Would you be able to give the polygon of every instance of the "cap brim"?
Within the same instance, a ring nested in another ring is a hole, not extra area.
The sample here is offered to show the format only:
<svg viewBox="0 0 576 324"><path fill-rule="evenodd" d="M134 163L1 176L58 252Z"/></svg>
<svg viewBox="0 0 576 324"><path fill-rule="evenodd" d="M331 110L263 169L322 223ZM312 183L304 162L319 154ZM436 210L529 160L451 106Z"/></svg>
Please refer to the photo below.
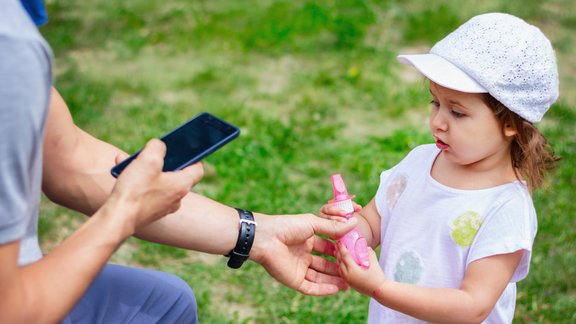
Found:
<svg viewBox="0 0 576 324"><path fill-rule="evenodd" d="M434 54L413 54L411 55L399 55L397 58L400 62L407 65L411 65L418 69L422 74L435 83L447 88L463 92L474 93L487 93L488 91L456 66L443 58Z"/></svg>

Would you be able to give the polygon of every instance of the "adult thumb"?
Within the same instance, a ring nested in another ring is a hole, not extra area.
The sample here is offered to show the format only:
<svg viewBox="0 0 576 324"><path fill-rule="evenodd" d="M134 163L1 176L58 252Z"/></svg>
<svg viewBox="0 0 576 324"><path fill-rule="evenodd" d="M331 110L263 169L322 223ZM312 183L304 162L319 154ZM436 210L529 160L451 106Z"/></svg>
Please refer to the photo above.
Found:
<svg viewBox="0 0 576 324"><path fill-rule="evenodd" d="M359 223L355 216L345 221L341 221L329 219L319 218L321 217L314 217L314 230L315 234L320 234L327 235L331 239L338 239L343 236L350 231Z"/></svg>

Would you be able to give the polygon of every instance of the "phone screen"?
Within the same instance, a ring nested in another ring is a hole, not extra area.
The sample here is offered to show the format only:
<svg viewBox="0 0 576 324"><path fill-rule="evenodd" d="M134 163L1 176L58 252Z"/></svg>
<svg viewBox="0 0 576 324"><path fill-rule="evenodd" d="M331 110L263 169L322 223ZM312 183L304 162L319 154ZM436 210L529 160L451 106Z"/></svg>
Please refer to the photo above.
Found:
<svg viewBox="0 0 576 324"><path fill-rule="evenodd" d="M215 116L208 113L202 113L175 129L160 138L166 145L167 149L164 161L163 171L172 171L181 169L200 160L232 140L239 135L239 129L225 121ZM132 160L136 158L140 151L115 166L112 170L112 173L116 178L122 171Z"/></svg>

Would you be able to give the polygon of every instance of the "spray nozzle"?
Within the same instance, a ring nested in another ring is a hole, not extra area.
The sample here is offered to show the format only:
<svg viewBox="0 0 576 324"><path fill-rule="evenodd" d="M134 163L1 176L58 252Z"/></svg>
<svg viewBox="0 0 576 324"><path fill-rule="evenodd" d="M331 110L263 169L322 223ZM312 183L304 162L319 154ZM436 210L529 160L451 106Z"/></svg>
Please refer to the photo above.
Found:
<svg viewBox="0 0 576 324"><path fill-rule="evenodd" d="M334 200L337 201L351 199L352 197L348 194L345 183L344 182L340 174L335 174L331 176L331 177L333 188L334 196Z"/></svg>

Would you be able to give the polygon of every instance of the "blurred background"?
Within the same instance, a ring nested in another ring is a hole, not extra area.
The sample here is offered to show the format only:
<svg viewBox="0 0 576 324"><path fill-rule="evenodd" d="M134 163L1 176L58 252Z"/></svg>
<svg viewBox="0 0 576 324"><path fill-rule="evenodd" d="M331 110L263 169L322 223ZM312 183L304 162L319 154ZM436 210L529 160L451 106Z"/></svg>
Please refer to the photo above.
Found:
<svg viewBox="0 0 576 324"><path fill-rule="evenodd" d="M307 1L159 0L94 1L47 0L49 23L40 29L54 50L55 85L68 103L77 124L92 134L133 153L151 137L157 137L200 112L209 111L240 127L241 136L204 161L206 176L194 190L229 205L272 214L315 212L332 197L330 174L340 172L359 204L366 204L376 192L380 172L394 165L414 146L432 141L427 124L430 97L425 80L414 70L398 63L395 58L398 53L426 52L435 42L476 14L498 11L514 14L541 28L554 44L560 68L561 96L539 126L563 160L560 167L549 179L547 187L533 195L540 220L529 277L518 284L516 323L576 323L576 203L574 199L576 152L576 78L576 5L572 0L476 1L363 1L341 0ZM226 258L182 250L131 239L115 254L113 262L170 271L184 278L196 290L201 323L364 323L367 316L368 298L352 291L329 297L311 297L298 294L272 280L260 266L250 263L237 272L226 267ZM44 200L41 216L42 244L47 253L85 219Z"/></svg>

